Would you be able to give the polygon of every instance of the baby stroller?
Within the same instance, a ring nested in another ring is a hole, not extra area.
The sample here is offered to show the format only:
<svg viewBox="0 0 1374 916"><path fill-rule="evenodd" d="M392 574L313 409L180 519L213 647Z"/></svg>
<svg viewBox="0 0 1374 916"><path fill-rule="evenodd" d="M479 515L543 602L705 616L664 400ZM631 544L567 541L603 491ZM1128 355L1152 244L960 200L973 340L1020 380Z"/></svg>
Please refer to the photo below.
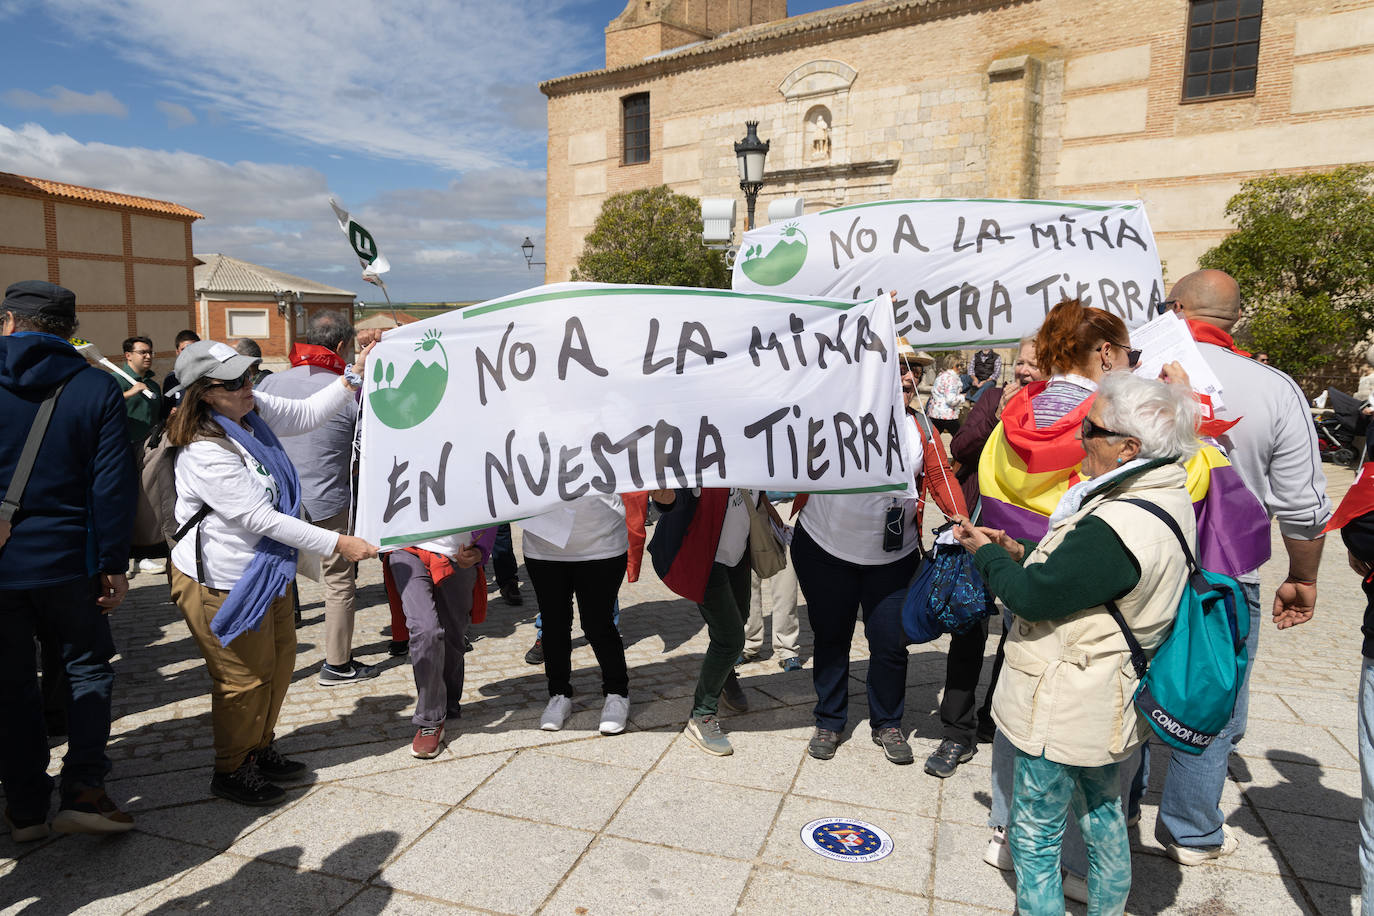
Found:
<svg viewBox="0 0 1374 916"><path fill-rule="evenodd" d="M1356 437L1364 432L1369 419L1361 413L1362 402L1350 395L1333 388L1327 388L1324 406L1328 412L1314 418L1319 450L1322 460L1353 468L1358 464L1358 457L1354 445Z"/></svg>

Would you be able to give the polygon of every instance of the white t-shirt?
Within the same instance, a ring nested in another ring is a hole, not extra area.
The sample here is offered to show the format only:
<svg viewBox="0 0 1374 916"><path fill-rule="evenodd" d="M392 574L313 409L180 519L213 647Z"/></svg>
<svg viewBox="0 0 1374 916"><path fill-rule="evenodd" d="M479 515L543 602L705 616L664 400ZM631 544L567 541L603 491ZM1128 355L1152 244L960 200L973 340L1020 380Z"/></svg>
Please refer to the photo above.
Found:
<svg viewBox="0 0 1374 916"><path fill-rule="evenodd" d="M594 560L615 557L628 551L628 538L623 503L619 495L593 493L568 503L575 513L571 534L567 543L560 547L528 531L522 531L522 546L524 556L542 560L562 561Z"/></svg>
<svg viewBox="0 0 1374 916"><path fill-rule="evenodd" d="M178 526L189 520L207 502L213 509L200 524L203 580L209 588L231 590L249 565L259 538L266 536L290 546L322 555L334 553L340 535L275 510L277 482L247 451L228 439L230 450L215 442L197 440L179 451L175 464L177 497L174 513ZM353 393L341 384L330 384L307 399L287 399L255 391L254 398L259 414L279 437L308 433L353 402ZM193 528L173 549L172 562L184 575L196 576L196 533Z"/></svg>
<svg viewBox="0 0 1374 916"><path fill-rule="evenodd" d="M469 531L445 536L414 545L419 549L444 556L452 561L462 549L469 546L473 543L473 536L476 532Z"/></svg>
<svg viewBox="0 0 1374 916"><path fill-rule="evenodd" d="M722 529L714 562L733 567L741 561L748 543L750 520L746 497L753 498L757 496L754 490L731 489L722 523Z"/></svg>
<svg viewBox="0 0 1374 916"><path fill-rule="evenodd" d="M921 533L916 529L915 516L919 501L915 498L896 497L889 493L854 493L850 494L812 494L798 517L806 533L826 552L842 560L865 566L884 565L907 556L919 547ZM885 516L894 503L902 505L903 533L902 549L890 552L883 549ZM922 438L918 433L912 437L912 457L913 479L919 474L924 457Z"/></svg>

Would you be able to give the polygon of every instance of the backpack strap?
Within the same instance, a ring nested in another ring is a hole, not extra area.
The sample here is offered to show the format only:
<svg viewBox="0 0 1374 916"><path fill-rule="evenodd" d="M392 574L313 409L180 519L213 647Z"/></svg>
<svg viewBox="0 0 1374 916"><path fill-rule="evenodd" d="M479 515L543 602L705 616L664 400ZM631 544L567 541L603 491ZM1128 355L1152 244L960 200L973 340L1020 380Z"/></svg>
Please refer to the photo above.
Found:
<svg viewBox="0 0 1374 916"><path fill-rule="evenodd" d="M28 433L10 483L0 504L0 522L10 523L20 507L22 497L55 408L55 403L65 386L65 380L54 387L40 404Z"/></svg>
<svg viewBox="0 0 1374 916"><path fill-rule="evenodd" d="M1198 573L1198 567L1184 535L1175 519L1153 503L1138 499L1124 499L1120 502L1134 505L1147 511L1163 522L1176 537L1185 557L1190 578ZM1121 630L1130 650L1132 665L1138 679L1143 679L1148 669L1148 663L1143 650L1113 599L1104 604ZM1203 591L1211 586L1204 582Z"/></svg>

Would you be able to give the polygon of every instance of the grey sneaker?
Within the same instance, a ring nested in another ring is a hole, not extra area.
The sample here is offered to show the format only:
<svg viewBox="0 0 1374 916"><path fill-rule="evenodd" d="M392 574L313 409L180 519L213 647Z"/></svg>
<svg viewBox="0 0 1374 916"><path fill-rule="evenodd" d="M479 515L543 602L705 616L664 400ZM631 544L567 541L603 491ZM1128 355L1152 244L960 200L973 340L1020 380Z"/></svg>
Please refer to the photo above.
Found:
<svg viewBox="0 0 1374 916"><path fill-rule="evenodd" d="M378 666L366 665L353 659L346 667L335 667L327 663L321 666L318 683L323 686L337 686L377 677L381 672Z"/></svg>
<svg viewBox="0 0 1374 916"><path fill-rule="evenodd" d="M736 674L732 671L728 677L720 697L722 703L730 711L739 713L748 712L749 702Z"/></svg>
<svg viewBox="0 0 1374 916"><path fill-rule="evenodd" d="M808 752L811 757L822 760L828 760L833 758L841 738L839 732L818 726L808 745Z"/></svg>
<svg viewBox="0 0 1374 916"><path fill-rule="evenodd" d="M908 765L914 763L914 753L899 728L893 727L872 730L872 741L881 747L889 762L900 765Z"/></svg>
<svg viewBox="0 0 1374 916"><path fill-rule="evenodd" d="M717 756L727 756L733 754L733 748L723 732L715 715L694 716L689 721L684 731L686 737L704 751Z"/></svg>

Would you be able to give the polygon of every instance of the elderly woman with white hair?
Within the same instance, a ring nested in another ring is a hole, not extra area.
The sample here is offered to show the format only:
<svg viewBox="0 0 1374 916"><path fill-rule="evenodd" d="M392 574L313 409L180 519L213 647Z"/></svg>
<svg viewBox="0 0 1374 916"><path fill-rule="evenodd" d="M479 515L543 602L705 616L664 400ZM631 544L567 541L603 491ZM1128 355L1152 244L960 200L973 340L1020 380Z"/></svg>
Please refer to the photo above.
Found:
<svg viewBox="0 0 1374 916"><path fill-rule="evenodd" d="M1113 601L1149 656L1170 634L1188 571L1175 534L1138 501L1153 504L1175 520L1195 551L1195 520L1182 463L1197 450L1197 406L1186 386L1166 384L1119 372L1106 374L1079 434L1086 453L1079 472L1084 479L1065 492L1040 543L1017 541L997 530L961 524L955 534L970 552L990 589L1016 614L1005 648L1005 665L992 702L995 721L1017 751L1008 837L1017 875L1018 910L1024 914L1064 913L1059 851L1069 809L1073 810L1088 848L1090 913L1122 914L1130 887L1130 848L1121 801L1120 766L1147 737L1148 726L1131 705L1137 683L1126 639L1105 605Z"/></svg>

